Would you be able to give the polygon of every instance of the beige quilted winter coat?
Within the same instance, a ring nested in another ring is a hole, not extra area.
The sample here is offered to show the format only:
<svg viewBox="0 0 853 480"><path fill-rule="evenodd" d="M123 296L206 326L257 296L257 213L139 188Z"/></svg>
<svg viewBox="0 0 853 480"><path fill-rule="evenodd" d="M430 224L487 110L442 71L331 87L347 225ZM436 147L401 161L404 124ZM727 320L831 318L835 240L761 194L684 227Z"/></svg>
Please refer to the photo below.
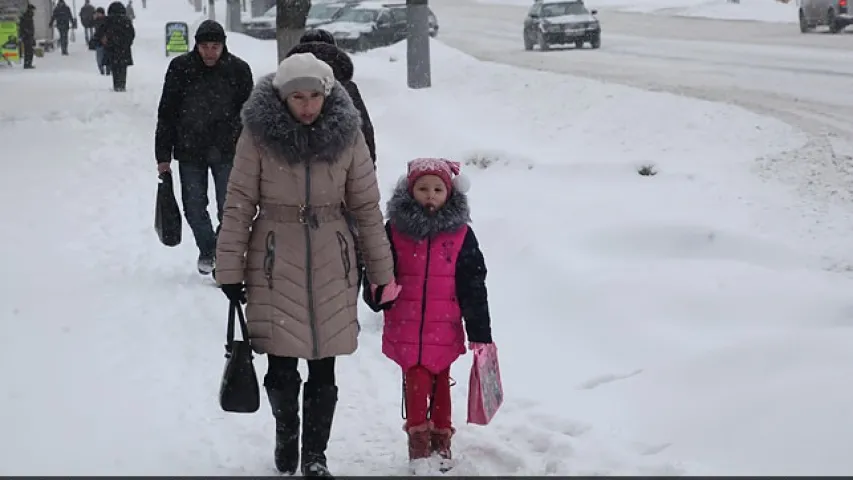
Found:
<svg viewBox="0 0 853 480"><path fill-rule="evenodd" d="M347 93L337 83L327 98L321 116L310 126L301 125L293 119L273 88L271 74L259 82L242 111L244 128L237 144L237 152L228 185L222 227L218 238L216 278L220 284L246 282L248 289L247 319L253 348L260 353L311 359L350 354L357 349L357 277L354 241L341 212L344 202L356 218L369 281L375 284L387 284L393 277L393 261L379 206L380 197L374 168L360 128L360 117Z"/></svg>

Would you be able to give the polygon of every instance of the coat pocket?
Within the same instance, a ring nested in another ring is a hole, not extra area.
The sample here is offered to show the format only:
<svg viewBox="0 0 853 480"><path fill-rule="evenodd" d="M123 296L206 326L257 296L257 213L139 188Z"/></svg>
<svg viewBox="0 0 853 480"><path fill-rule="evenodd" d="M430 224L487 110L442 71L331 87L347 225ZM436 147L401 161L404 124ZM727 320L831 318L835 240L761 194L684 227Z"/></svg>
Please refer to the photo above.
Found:
<svg viewBox="0 0 853 480"><path fill-rule="evenodd" d="M273 274L275 263L275 232L271 230L267 233L265 240L265 253L263 265L264 274L269 288L272 289L274 285L273 282Z"/></svg>
<svg viewBox="0 0 853 480"><path fill-rule="evenodd" d="M352 268L349 250L349 243L345 235L339 231L336 234L339 245L344 276L348 288L352 288L352 281L350 278Z"/></svg>

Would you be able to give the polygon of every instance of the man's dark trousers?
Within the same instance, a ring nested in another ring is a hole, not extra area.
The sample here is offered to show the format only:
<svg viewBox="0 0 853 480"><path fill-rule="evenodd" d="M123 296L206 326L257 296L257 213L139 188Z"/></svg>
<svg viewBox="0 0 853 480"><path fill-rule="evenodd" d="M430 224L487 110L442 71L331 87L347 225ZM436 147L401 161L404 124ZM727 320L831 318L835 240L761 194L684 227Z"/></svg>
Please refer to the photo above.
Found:
<svg viewBox="0 0 853 480"><path fill-rule="evenodd" d="M68 37L69 29L67 28L61 29L63 28L58 28L59 36L59 41L61 49L62 54L68 54Z"/></svg>
<svg viewBox="0 0 853 480"><path fill-rule="evenodd" d="M211 171L214 181L217 205L217 216L220 226L221 224L228 180L233 163L221 163L179 162L179 169L182 199L185 216L194 236L198 248L202 256L213 256L216 248L216 239L219 229L219 224L214 233L212 222L207 208L209 204L208 195L208 171Z"/></svg>
<svg viewBox="0 0 853 480"><path fill-rule="evenodd" d="M24 66L32 66L34 50L34 45L35 43L33 37L22 37L22 46L23 54Z"/></svg>

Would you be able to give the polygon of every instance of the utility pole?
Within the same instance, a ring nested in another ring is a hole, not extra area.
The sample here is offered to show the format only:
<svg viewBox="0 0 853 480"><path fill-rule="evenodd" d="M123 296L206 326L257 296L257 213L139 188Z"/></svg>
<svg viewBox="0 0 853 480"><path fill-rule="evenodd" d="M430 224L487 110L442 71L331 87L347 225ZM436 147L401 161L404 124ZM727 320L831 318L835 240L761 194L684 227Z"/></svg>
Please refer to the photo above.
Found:
<svg viewBox="0 0 853 480"><path fill-rule="evenodd" d="M406 0L407 16L407 73L408 87L414 89L427 88L431 86L429 18L428 0Z"/></svg>
<svg viewBox="0 0 853 480"><path fill-rule="evenodd" d="M232 32L242 32L241 13L241 0L227 0L226 21L226 30Z"/></svg>

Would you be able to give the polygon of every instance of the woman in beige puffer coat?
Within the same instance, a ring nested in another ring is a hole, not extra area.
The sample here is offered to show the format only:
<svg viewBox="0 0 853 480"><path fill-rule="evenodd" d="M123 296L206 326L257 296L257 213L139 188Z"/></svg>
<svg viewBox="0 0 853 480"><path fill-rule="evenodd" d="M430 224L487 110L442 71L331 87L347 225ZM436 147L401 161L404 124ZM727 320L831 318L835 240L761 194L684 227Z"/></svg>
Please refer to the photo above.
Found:
<svg viewBox="0 0 853 480"><path fill-rule="evenodd" d="M330 476L325 455L337 399L334 357L353 353L357 347L357 270L353 239L342 212L343 203L356 219L369 281L376 286L394 286L393 262L379 206L380 196L373 164L360 128L360 116L346 91L334 80L332 68L309 53L290 56L281 63L277 72L261 79L243 109L243 128L228 185L221 230L218 237L215 278L231 301L248 301L246 312L252 349L268 355L270 365L263 381L276 422L275 464L282 473L295 473L298 464L304 476ZM298 396L302 382L296 365L299 358L308 360L309 376L304 385L302 444L300 466Z"/></svg>

